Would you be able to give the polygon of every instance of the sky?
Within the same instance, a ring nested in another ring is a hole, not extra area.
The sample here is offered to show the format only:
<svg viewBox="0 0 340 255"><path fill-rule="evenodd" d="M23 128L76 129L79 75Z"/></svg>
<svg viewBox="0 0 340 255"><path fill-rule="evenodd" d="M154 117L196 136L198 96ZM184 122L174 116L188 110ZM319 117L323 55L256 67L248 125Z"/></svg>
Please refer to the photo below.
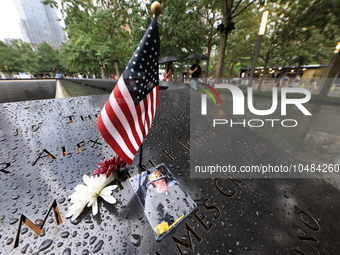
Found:
<svg viewBox="0 0 340 255"><path fill-rule="evenodd" d="M13 0L0 0L0 40L4 40L6 38L20 39L19 38L23 39L23 37L19 24L20 18L18 13L15 7L14 2ZM61 14L57 10L57 14L61 19ZM62 27L63 26L63 22L61 22Z"/></svg>
<svg viewBox="0 0 340 255"><path fill-rule="evenodd" d="M0 0L0 40L5 40L3 39L8 38L19 39L19 38L23 39L23 37L19 24L20 19L13 0ZM150 1L148 0L141 0L141 4L150 3ZM61 15L59 11L58 10L57 14L61 19ZM64 26L63 22L61 22L61 25Z"/></svg>
<svg viewBox="0 0 340 255"><path fill-rule="evenodd" d="M0 9L0 40L2 40L6 38L12 38L17 39L22 38L22 35L21 30L19 24L19 16L15 8L14 4L12 0L1 0Z"/></svg>

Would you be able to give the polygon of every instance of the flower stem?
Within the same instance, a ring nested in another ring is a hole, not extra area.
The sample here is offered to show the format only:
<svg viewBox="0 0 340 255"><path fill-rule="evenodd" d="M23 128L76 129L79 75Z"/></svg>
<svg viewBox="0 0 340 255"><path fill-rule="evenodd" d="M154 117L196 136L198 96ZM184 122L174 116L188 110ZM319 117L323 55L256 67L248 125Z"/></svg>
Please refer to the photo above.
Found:
<svg viewBox="0 0 340 255"><path fill-rule="evenodd" d="M121 190L125 189L124 188L120 181L118 174L119 169L114 172L113 173L117 182L118 185L120 189Z"/></svg>

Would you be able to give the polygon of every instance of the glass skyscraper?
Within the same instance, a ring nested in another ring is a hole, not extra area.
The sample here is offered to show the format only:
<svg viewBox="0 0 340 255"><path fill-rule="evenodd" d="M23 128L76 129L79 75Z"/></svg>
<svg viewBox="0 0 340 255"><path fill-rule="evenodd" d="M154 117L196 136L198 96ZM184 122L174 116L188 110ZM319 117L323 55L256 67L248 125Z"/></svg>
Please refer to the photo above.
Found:
<svg viewBox="0 0 340 255"><path fill-rule="evenodd" d="M61 43L66 41L66 35L61 26L58 20L56 9L52 8L48 5L44 5L40 0L14 0L14 2L20 17L20 25L22 32L24 41L30 43L32 48L35 50L40 43L45 42L49 44L54 48L60 48Z"/></svg>

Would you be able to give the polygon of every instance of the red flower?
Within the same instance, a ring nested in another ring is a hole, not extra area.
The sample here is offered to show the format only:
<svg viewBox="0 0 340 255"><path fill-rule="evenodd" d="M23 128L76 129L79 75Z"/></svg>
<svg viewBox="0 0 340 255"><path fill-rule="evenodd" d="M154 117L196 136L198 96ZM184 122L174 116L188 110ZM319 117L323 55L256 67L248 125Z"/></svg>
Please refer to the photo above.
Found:
<svg viewBox="0 0 340 255"><path fill-rule="evenodd" d="M117 156L112 157L107 159L106 158L104 162L98 162L99 168L94 171L94 175L100 176L98 175L105 174L107 178L108 177L109 177L111 173L117 171L121 167L125 167L126 165L126 164L122 159Z"/></svg>

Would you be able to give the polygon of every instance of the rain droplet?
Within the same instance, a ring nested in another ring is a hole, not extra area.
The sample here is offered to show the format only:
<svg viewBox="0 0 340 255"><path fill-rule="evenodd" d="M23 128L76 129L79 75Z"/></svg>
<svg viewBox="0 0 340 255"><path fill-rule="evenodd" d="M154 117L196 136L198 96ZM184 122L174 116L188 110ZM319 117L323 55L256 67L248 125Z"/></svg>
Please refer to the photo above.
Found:
<svg viewBox="0 0 340 255"><path fill-rule="evenodd" d="M25 254L26 253L29 246L29 244L27 244L21 249L21 253Z"/></svg>
<svg viewBox="0 0 340 255"><path fill-rule="evenodd" d="M16 196L12 196L11 199L16 200L21 196L19 195L14 195Z"/></svg>
<svg viewBox="0 0 340 255"><path fill-rule="evenodd" d="M39 249L39 251L43 251L47 249L53 244L53 240L49 239L48 239L44 241L43 242L41 245Z"/></svg>
<svg viewBox="0 0 340 255"><path fill-rule="evenodd" d="M21 234L24 234L28 232L28 228L24 227L26 228L24 228L21 230Z"/></svg>
<svg viewBox="0 0 340 255"><path fill-rule="evenodd" d="M97 237L91 237L89 243L92 245L97 239Z"/></svg>
<svg viewBox="0 0 340 255"><path fill-rule="evenodd" d="M19 219L17 218L13 218L15 219L11 219L9 223L11 225L13 225L17 223Z"/></svg>
<svg viewBox="0 0 340 255"><path fill-rule="evenodd" d="M131 235L132 239L131 237L131 242L134 246L139 247L141 243L141 236L137 234L133 234Z"/></svg>
<svg viewBox="0 0 340 255"><path fill-rule="evenodd" d="M86 249L87 250L83 250L81 254L84 255L88 255L89 253L90 252Z"/></svg>
<svg viewBox="0 0 340 255"><path fill-rule="evenodd" d="M9 238L6 242L7 245L9 245L13 242L13 238Z"/></svg>
<svg viewBox="0 0 340 255"><path fill-rule="evenodd" d="M62 255L71 255L71 250L72 249L68 248L63 251Z"/></svg>
<svg viewBox="0 0 340 255"><path fill-rule="evenodd" d="M64 238L68 238L68 237L70 233L67 231L65 231L61 233L61 237Z"/></svg>
<svg viewBox="0 0 340 255"><path fill-rule="evenodd" d="M96 253L101 250L102 246L103 246L104 242L103 240L100 240L95 246L93 250L94 253Z"/></svg>

